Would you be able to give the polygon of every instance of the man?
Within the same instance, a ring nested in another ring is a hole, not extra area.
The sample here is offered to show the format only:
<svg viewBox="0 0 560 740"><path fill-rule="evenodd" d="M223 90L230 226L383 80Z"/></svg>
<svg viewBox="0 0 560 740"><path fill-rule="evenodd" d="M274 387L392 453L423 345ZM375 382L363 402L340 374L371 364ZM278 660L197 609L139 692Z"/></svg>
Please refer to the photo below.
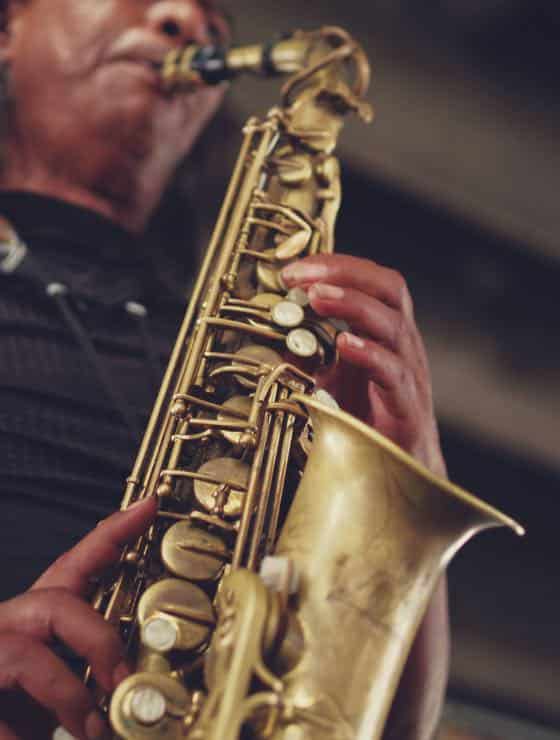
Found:
<svg viewBox="0 0 560 740"><path fill-rule="evenodd" d="M3 540L7 556L14 561L11 594L24 590L38 574L37 567L69 547L100 515L116 506L151 394L146 377L157 374L159 358L169 344L177 304L162 300L154 289L153 259L140 238L174 170L219 105L222 90L202 89L183 97L163 94L153 67L173 47L227 35L227 23L212 0L5 0L0 52L5 79L3 168L0 173L0 209L29 245L29 253L2 282L0 294L0 338L4 369L0 375L0 442L3 453L2 495L6 517ZM92 577L116 560L123 543L137 537L155 515L155 503L149 499L128 512L112 516L48 569L28 591L0 603L0 688L5 700L0 713L0 740L41 736L25 725L40 706L78 738L101 738L106 729L90 694L48 646L55 637L91 662L99 683L110 690L128 673L117 636L84 601ZM284 271L286 285L305 287L317 313L346 320L352 329L339 337L340 364L331 384L344 407L370 423L439 474L445 474L433 412L428 367L405 282L399 274L363 259L337 255L305 259ZM445 684L447 660L446 591L441 584L415 643L386 735L401 740L431 737L437 720ZM51 721L43 718L44 737Z"/></svg>

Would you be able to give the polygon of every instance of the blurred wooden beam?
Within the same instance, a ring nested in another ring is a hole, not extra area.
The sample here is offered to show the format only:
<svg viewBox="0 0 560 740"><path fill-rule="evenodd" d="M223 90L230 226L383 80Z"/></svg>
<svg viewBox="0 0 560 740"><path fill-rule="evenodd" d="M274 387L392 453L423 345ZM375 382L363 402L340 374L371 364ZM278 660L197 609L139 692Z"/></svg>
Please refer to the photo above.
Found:
<svg viewBox="0 0 560 740"><path fill-rule="evenodd" d="M476 706L449 700L446 705L441 729L436 740L558 740L559 735L556 731L504 715L498 712L482 709Z"/></svg>

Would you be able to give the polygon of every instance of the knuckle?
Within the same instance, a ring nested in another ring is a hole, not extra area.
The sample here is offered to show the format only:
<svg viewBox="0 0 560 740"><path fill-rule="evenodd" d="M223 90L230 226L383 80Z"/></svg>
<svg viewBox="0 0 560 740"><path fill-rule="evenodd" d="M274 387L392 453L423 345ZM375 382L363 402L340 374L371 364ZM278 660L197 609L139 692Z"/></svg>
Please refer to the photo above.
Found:
<svg viewBox="0 0 560 740"><path fill-rule="evenodd" d="M49 639L56 632L80 616L82 605L81 600L62 587L56 586L38 590L35 594L37 600L33 605L31 619L35 633L39 635L44 639Z"/></svg>
<svg viewBox="0 0 560 740"><path fill-rule="evenodd" d="M99 643L96 641L92 646L92 650L102 650L105 657L109 659L116 659L122 655L123 648L122 643L115 629L103 621L99 626L100 628Z"/></svg>
<svg viewBox="0 0 560 740"><path fill-rule="evenodd" d="M392 344L393 348L399 352L402 350L406 338L408 334L408 322L404 312L398 312L395 317L393 325Z"/></svg>
<svg viewBox="0 0 560 740"><path fill-rule="evenodd" d="M29 654L33 644L32 639L23 634L13 633L5 633L0 636L0 666L11 665L15 665L21 662L23 658Z"/></svg>
<svg viewBox="0 0 560 740"><path fill-rule="evenodd" d="M92 611L92 617L97 617L96 622L96 627L92 627L84 638L83 648L85 655L95 662L106 663L112 664L118 662L122 657L124 653L124 647L121 639L116 629L105 621L100 615Z"/></svg>
<svg viewBox="0 0 560 740"><path fill-rule="evenodd" d="M4 689L17 688L29 673L31 665L31 670L35 670L35 664L38 648L41 646L31 638L17 633L3 635L0 641L0 688Z"/></svg>
<svg viewBox="0 0 560 740"><path fill-rule="evenodd" d="M371 368L376 368L379 363L379 355L378 350L374 342L366 342L365 348L367 360L367 365Z"/></svg>
<svg viewBox="0 0 560 740"><path fill-rule="evenodd" d="M53 616L59 609L63 614L67 613L66 597L67 595L63 588L53 587L33 592L33 599L30 601L26 615L27 619L26 621L35 634L39 636L43 639L47 639L52 635Z"/></svg>
<svg viewBox="0 0 560 740"><path fill-rule="evenodd" d="M410 366L405 362L399 361L395 363L392 374L394 388L398 391L400 396L404 398L409 398L412 386L413 385L412 380L413 375Z"/></svg>
<svg viewBox="0 0 560 740"><path fill-rule="evenodd" d="M353 306L355 315L355 320L361 324L365 324L370 320L374 319L375 309L368 301L364 300L357 300Z"/></svg>
<svg viewBox="0 0 560 740"><path fill-rule="evenodd" d="M60 586L53 586L40 589L33 593L34 599L30 607L35 615L42 615L41 621L46 624L50 624L52 619L55 614L59 614L63 618L68 614L72 614L77 598L64 588Z"/></svg>

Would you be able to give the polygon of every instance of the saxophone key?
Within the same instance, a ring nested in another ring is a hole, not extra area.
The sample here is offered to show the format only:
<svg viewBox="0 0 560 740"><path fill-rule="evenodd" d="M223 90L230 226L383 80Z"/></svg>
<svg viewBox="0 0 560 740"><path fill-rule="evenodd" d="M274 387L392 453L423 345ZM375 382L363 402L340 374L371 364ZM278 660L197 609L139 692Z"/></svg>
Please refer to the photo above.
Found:
<svg viewBox="0 0 560 740"><path fill-rule="evenodd" d="M161 557L166 567L175 575L194 581L208 581L217 579L221 574L225 563L229 558L230 554L226 545L220 537L206 532L189 521L180 521L169 528L163 538L161 546Z"/></svg>
<svg viewBox="0 0 560 740"><path fill-rule="evenodd" d="M286 300L299 305L303 308L307 307L310 302L308 294L306 290L300 287L296 287L289 290L286 296Z"/></svg>
<svg viewBox="0 0 560 740"><path fill-rule="evenodd" d="M258 261L256 270L257 274L257 278L260 284L265 290L279 293L283 292L283 285L281 281L280 274L281 270L284 265L268 263L267 258L276 258L276 249L271 248L262 251L264 258Z"/></svg>
<svg viewBox="0 0 560 740"><path fill-rule="evenodd" d="M151 585L143 594L138 604L137 613L142 641L147 640L147 646L153 649L159 644L163 653L162 645L168 650L192 651L206 643L215 624L214 610L207 594L199 587L187 581L171 578L165 578Z"/></svg>
<svg viewBox="0 0 560 740"><path fill-rule="evenodd" d="M217 482L210 482L206 480L195 480L194 487L195 496L199 504L209 513L222 515L228 518L238 518L242 513L243 502L249 479L250 466L234 458L223 457L210 460L201 467L198 472L208 478L212 479Z"/></svg>
<svg viewBox="0 0 560 740"><path fill-rule="evenodd" d="M282 593L287 595L293 595L297 593L299 588L299 574L293 560L285 557L277 556L267 556L262 559L259 574L262 580L267 587L274 592Z"/></svg>
<svg viewBox="0 0 560 740"><path fill-rule="evenodd" d="M314 398L321 403L334 410L340 410L340 405L336 400L329 392L322 388L320 388L313 393L313 398Z"/></svg>
<svg viewBox="0 0 560 740"><path fill-rule="evenodd" d="M217 420L226 424L241 419L245 419L248 421L251 413L253 400L247 396L235 395L225 401L222 405L223 410L218 413ZM243 435L243 431L238 431L227 429L221 429L220 433L227 441L234 445L240 445Z"/></svg>
<svg viewBox="0 0 560 740"><path fill-rule="evenodd" d="M286 338L286 346L291 353L301 358L310 358L317 354L319 347L319 343L316 336L310 330L302 328L296 328L289 332Z"/></svg>
<svg viewBox="0 0 560 740"><path fill-rule="evenodd" d="M142 725L150 726L156 724L162 720L166 713L167 705L164 695L158 690L152 687L147 686L145 687L139 687L133 691L130 700L130 709L132 717Z"/></svg>
<svg viewBox="0 0 560 740"><path fill-rule="evenodd" d="M265 292L261 293L258 293L252 297L248 303L262 311L262 316L260 320L265 322L270 321L271 313L276 305L283 300L283 297L276 293ZM249 323L254 324L258 323L253 319L249 319Z"/></svg>
<svg viewBox="0 0 560 740"><path fill-rule="evenodd" d="M311 229L303 229L296 232L287 238L283 239L281 243L276 248L275 252L277 260L284 261L292 260L296 258L308 247L311 237Z"/></svg>
<svg viewBox="0 0 560 740"><path fill-rule="evenodd" d="M182 735L181 728L182 718L189 713L191 702L191 695L177 680L162 672L152 671L143 671L130 676L119 685L113 696L110 707L110 716L111 724L118 737L127 740L138 740L152 738L160 740L175 740Z"/></svg>
<svg viewBox="0 0 560 740"><path fill-rule="evenodd" d="M283 363L283 359L281 355L271 348L264 345L251 344L243 347L236 353L236 357L240 363L246 363L251 365L248 369L246 374L242 374L238 371L234 375L235 380L243 387L252 390L256 389L257 383L257 378L265 371L271 371Z"/></svg>
<svg viewBox="0 0 560 740"><path fill-rule="evenodd" d="M154 616L142 625L141 634L141 641L144 646L154 651L164 653L168 652L174 648L177 644L179 636L179 630L175 621L164 616Z"/></svg>
<svg viewBox="0 0 560 740"><path fill-rule="evenodd" d="M264 293L259 293L253 296L249 302L251 304L259 307L265 309L272 309L276 304L282 300L282 296L276 293L262 292Z"/></svg>
<svg viewBox="0 0 560 740"><path fill-rule="evenodd" d="M282 152L279 152L277 157L272 158L271 162L278 174L281 183L289 187L299 187L309 181L313 176L313 169L308 157L301 155L293 154L290 152L283 156L279 156Z"/></svg>
<svg viewBox="0 0 560 740"><path fill-rule="evenodd" d="M274 323L283 328L295 329L304 321L304 309L297 303L286 300L283 300L276 304L271 311L271 316Z"/></svg>

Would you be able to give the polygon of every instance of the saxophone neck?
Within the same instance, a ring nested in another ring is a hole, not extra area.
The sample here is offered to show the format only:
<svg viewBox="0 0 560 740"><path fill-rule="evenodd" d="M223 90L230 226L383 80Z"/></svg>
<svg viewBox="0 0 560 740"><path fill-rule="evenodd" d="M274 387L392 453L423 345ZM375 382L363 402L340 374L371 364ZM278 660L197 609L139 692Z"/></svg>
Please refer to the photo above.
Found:
<svg viewBox="0 0 560 740"><path fill-rule="evenodd" d="M171 51L164 61L161 72L164 87L171 92L206 85L216 85L246 73L267 77L272 76L291 76L283 91L286 99L294 89L318 74L324 74L336 66L337 76L341 67L347 66L352 68L351 92L357 101L363 98L369 85L370 73L369 63L360 45L345 31L337 27L324 27L310 32L296 31L268 43L232 47L228 49L210 45L206 46L192 45Z"/></svg>

